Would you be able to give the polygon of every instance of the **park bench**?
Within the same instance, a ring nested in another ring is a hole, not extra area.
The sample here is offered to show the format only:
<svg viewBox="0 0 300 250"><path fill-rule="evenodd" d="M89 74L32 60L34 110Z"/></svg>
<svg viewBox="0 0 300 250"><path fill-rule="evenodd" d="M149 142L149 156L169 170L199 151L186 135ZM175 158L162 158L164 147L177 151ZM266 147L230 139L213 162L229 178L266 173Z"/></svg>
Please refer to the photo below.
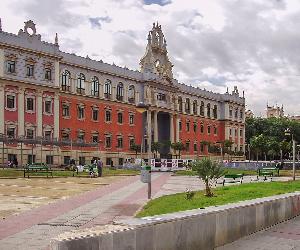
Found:
<svg viewBox="0 0 300 250"><path fill-rule="evenodd" d="M271 182L272 180L273 175L274 177L274 173L278 174L276 175L279 176L279 168L261 168L263 169L258 169L258 176L264 176L264 181L267 180L267 176L270 177L271 177Z"/></svg>
<svg viewBox="0 0 300 250"><path fill-rule="evenodd" d="M240 182L242 184L243 179L244 175L245 174L225 174L223 178L223 182L222 183L224 187L226 181L228 183L233 183Z"/></svg>
<svg viewBox="0 0 300 250"><path fill-rule="evenodd" d="M52 178L53 177L52 170L44 163L34 163L30 164L27 164L24 168L24 177L25 179L27 173L27 179L28 177L29 179L30 173L46 173L48 179L48 174L50 174Z"/></svg>

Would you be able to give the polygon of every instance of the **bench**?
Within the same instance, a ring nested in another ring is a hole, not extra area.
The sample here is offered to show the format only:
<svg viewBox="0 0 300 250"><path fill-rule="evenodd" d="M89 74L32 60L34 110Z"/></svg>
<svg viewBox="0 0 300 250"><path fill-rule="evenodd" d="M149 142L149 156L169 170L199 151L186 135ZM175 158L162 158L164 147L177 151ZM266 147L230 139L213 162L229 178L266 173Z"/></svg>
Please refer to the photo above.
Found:
<svg viewBox="0 0 300 250"><path fill-rule="evenodd" d="M240 182L242 184L243 179L244 175L245 174L225 174L223 178L224 178L223 181L223 187L225 184L225 182L232 183ZM230 180L227 179L232 179Z"/></svg>
<svg viewBox="0 0 300 250"><path fill-rule="evenodd" d="M50 174L53 179L53 177L52 170L44 163L32 163L34 164L29 164L24 167L24 179L26 176L26 172L27 174L27 178L29 178L31 172L32 173L46 173L48 179L48 174Z"/></svg>
<svg viewBox="0 0 300 250"><path fill-rule="evenodd" d="M264 176L264 181L267 180L267 176L270 177L271 177L271 182L272 180L273 175L274 177L274 173L278 174L276 175L279 176L279 168L261 168L263 169L258 169L258 176Z"/></svg>

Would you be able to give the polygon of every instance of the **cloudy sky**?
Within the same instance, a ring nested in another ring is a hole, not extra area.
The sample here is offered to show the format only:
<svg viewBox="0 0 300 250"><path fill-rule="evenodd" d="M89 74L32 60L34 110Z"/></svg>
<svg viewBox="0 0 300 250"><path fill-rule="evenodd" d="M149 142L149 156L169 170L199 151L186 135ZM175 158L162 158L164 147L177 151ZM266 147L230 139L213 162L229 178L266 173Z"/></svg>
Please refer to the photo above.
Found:
<svg viewBox="0 0 300 250"><path fill-rule="evenodd" d="M238 85L240 92L244 90L248 109L252 109L257 115L264 115L267 102L271 104L284 105L286 114L300 114L300 0L152 0L1 0L0 16L2 20L3 30L14 33L23 27L25 20L32 19L37 25L37 31L42 35L42 39L53 42L55 33L59 33L59 41L61 50L96 59L134 69L139 69L139 61L145 50L147 34L152 27L152 23L158 21L162 26L168 45L169 56L174 66L174 75L179 81L222 93L226 91L226 87L232 89L234 85Z"/></svg>

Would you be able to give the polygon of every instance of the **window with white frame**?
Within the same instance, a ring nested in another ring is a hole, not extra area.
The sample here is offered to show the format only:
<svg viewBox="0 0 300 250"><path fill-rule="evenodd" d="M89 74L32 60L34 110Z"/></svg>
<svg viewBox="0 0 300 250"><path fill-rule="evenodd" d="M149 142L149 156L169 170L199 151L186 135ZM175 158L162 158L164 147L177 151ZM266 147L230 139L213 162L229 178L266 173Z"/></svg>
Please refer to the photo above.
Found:
<svg viewBox="0 0 300 250"><path fill-rule="evenodd" d="M26 131L26 138L29 139L34 139L35 135L34 137L35 133L34 128L27 128Z"/></svg>
<svg viewBox="0 0 300 250"><path fill-rule="evenodd" d="M62 117L70 117L70 108L69 104L65 103L63 103L62 106Z"/></svg>
<svg viewBox="0 0 300 250"><path fill-rule="evenodd" d="M121 112L120 111L117 115L118 119L118 123L121 124L123 124L123 113Z"/></svg>
<svg viewBox="0 0 300 250"><path fill-rule="evenodd" d="M98 97L99 95L99 80L95 75L92 79L91 91L91 95L94 96Z"/></svg>
<svg viewBox="0 0 300 250"><path fill-rule="evenodd" d="M122 136L118 136L117 139L117 148L123 148L123 137Z"/></svg>
<svg viewBox="0 0 300 250"><path fill-rule="evenodd" d="M78 105L77 108L77 118L80 119L84 119L85 117L84 106L80 105Z"/></svg>
<svg viewBox="0 0 300 250"><path fill-rule="evenodd" d="M64 70L66 71L62 72L61 77L61 86L62 90L66 91L70 91L70 83L71 75L69 71L68 70Z"/></svg>
<svg viewBox="0 0 300 250"><path fill-rule="evenodd" d="M79 142L83 142L85 138L85 132L81 130L79 132L78 130L77 138Z"/></svg>
<svg viewBox="0 0 300 250"><path fill-rule="evenodd" d="M16 71L16 62L13 60L7 60L6 63L6 72L9 73L15 73Z"/></svg>
<svg viewBox="0 0 300 250"><path fill-rule="evenodd" d="M120 101L123 101L124 93L124 87L123 83L120 82L117 86L117 92L116 99Z"/></svg>
<svg viewBox="0 0 300 250"><path fill-rule="evenodd" d="M33 112L34 112L34 97L26 97L26 111Z"/></svg>
<svg viewBox="0 0 300 250"><path fill-rule="evenodd" d="M99 142L99 134L97 133L93 133L92 136L92 142L96 143Z"/></svg>
<svg viewBox="0 0 300 250"><path fill-rule="evenodd" d="M44 139L48 141L50 141L52 138L52 131L50 130L45 130L44 133Z"/></svg>
<svg viewBox="0 0 300 250"><path fill-rule="evenodd" d="M112 88L111 81L107 79L105 82L104 87L104 97L108 99L112 98L111 97L112 92Z"/></svg>
<svg viewBox="0 0 300 250"><path fill-rule="evenodd" d="M129 116L129 124L132 125L134 124L134 114L130 113Z"/></svg>
<svg viewBox="0 0 300 250"><path fill-rule="evenodd" d="M135 144L135 139L132 137L130 137L129 140L129 147L132 148Z"/></svg>
<svg viewBox="0 0 300 250"><path fill-rule="evenodd" d="M7 94L6 97L6 108L11 109L15 109L16 107L16 98L14 94Z"/></svg>
<svg viewBox="0 0 300 250"><path fill-rule="evenodd" d="M51 81L52 79L52 72L50 68L45 68L45 80Z"/></svg>
<svg viewBox="0 0 300 250"><path fill-rule="evenodd" d="M111 135L106 135L105 138L105 147L107 148L111 148Z"/></svg>
<svg viewBox="0 0 300 250"><path fill-rule="evenodd" d="M45 100L44 103L44 112L47 114L52 114L52 100Z"/></svg>
<svg viewBox="0 0 300 250"><path fill-rule="evenodd" d="M128 94L128 99L129 103L134 103L135 101L135 87L134 85L130 85L129 87Z"/></svg>
<svg viewBox="0 0 300 250"><path fill-rule="evenodd" d="M85 88L85 75L83 73L79 73L79 74L77 78L77 87L76 89L77 93L82 94L84 94Z"/></svg>
<svg viewBox="0 0 300 250"><path fill-rule="evenodd" d="M27 64L26 67L26 76L29 77L33 77L34 75L34 65L32 64Z"/></svg>
<svg viewBox="0 0 300 250"><path fill-rule="evenodd" d="M61 132L62 136L62 140L65 141L69 141L70 139L70 131L62 130L62 134Z"/></svg>
<svg viewBox="0 0 300 250"><path fill-rule="evenodd" d="M98 108L94 108L96 107L92 108L92 120L94 121L98 121L99 116L99 112Z"/></svg>
<svg viewBox="0 0 300 250"><path fill-rule="evenodd" d="M16 134L16 128L14 127L8 127L6 133L7 137L10 138L15 138Z"/></svg>
<svg viewBox="0 0 300 250"><path fill-rule="evenodd" d="M107 122L111 122L111 111L110 110L106 110L105 113L105 121Z"/></svg>

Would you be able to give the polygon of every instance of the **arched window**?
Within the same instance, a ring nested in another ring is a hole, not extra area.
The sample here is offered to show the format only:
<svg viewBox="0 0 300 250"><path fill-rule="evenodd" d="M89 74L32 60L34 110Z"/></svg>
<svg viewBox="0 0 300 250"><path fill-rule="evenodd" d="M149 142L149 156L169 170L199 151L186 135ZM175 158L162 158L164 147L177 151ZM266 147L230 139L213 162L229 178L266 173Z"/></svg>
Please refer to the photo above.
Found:
<svg viewBox="0 0 300 250"><path fill-rule="evenodd" d="M200 115L203 116L204 116L204 103L205 102L201 101L200 108Z"/></svg>
<svg viewBox="0 0 300 250"><path fill-rule="evenodd" d="M214 105L213 111L213 115L214 119L217 119L217 105Z"/></svg>
<svg viewBox="0 0 300 250"><path fill-rule="evenodd" d="M130 103L134 103L135 101L135 87L134 85L130 85L129 87L128 94L128 102Z"/></svg>
<svg viewBox="0 0 300 250"><path fill-rule="evenodd" d="M68 70L64 70L66 71L62 72L61 77L61 86L62 90L66 91L70 91L70 83L71 75L69 71Z"/></svg>
<svg viewBox="0 0 300 250"><path fill-rule="evenodd" d="M124 92L124 88L123 83L120 82L117 86L117 92L116 99L120 101L123 101Z"/></svg>
<svg viewBox="0 0 300 250"><path fill-rule="evenodd" d="M197 106L197 102L198 101L194 100L193 105L193 114L197 115L197 108L198 104Z"/></svg>
<svg viewBox="0 0 300 250"><path fill-rule="evenodd" d="M182 99L182 97L178 97L178 106L179 112L182 112L183 108Z"/></svg>
<svg viewBox="0 0 300 250"><path fill-rule="evenodd" d="M104 85L104 94L105 98L110 99L111 97L112 90L111 81L107 79Z"/></svg>
<svg viewBox="0 0 300 250"><path fill-rule="evenodd" d="M207 105L207 117L209 117L210 119L211 113L211 106L209 102Z"/></svg>
<svg viewBox="0 0 300 250"><path fill-rule="evenodd" d="M84 94L85 86L85 75L81 73L80 73L77 78L77 93Z"/></svg>
<svg viewBox="0 0 300 250"><path fill-rule="evenodd" d="M188 98L186 98L185 108L185 112L188 113L190 113L190 99Z"/></svg>
<svg viewBox="0 0 300 250"><path fill-rule="evenodd" d="M91 94L93 96L97 96L98 98L99 94L99 80L95 75L92 79Z"/></svg>

